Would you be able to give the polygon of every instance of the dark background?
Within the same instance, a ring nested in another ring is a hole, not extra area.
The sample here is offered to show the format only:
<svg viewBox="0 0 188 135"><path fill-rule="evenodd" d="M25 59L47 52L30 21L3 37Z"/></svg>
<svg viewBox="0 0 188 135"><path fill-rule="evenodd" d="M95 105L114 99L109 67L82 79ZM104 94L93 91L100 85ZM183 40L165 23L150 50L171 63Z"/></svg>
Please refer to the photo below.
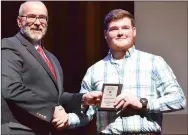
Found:
<svg viewBox="0 0 188 135"><path fill-rule="evenodd" d="M79 92L81 82L88 68L93 64L101 59L106 56L108 52L108 48L104 38L103 31L104 30L103 23L106 14L111 10L116 8L120 8L130 11L134 16L134 1L122 1L116 2L112 1L98 2L91 2L82 1L84 2L76 1L58 1L54 2L50 1L45 1L44 3L48 10L49 18L48 27L48 31L45 37L43 42L44 46L56 56L60 62L63 69L64 75L64 90L68 92ZM1 34L2 38L13 36L19 31L17 24L16 18L17 18L20 5L24 1L1 1ZM78 128L74 130L71 130L71 134L77 134L75 133L84 134L90 134L94 132L95 126L95 118L90 124L84 127Z"/></svg>

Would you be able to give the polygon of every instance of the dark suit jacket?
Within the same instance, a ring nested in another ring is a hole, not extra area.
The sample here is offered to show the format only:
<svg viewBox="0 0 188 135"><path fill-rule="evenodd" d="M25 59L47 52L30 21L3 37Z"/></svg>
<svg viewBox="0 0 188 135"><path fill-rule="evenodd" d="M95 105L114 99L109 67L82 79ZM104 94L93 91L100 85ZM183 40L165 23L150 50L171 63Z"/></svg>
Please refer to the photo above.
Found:
<svg viewBox="0 0 188 135"><path fill-rule="evenodd" d="M74 94L63 92L63 73L60 64L55 56L43 48L45 53L52 64L56 72L57 80L54 79L52 74L49 68L35 48L21 33L17 33L14 37L6 38L2 39L1 53L2 55L2 73L1 77L2 91L2 124L12 122L18 123L27 127L31 129L35 132L47 132L53 130L53 129L50 123L54 112L54 106L61 105L65 108L66 112L80 112L82 94ZM22 129L22 126L17 126Z"/></svg>

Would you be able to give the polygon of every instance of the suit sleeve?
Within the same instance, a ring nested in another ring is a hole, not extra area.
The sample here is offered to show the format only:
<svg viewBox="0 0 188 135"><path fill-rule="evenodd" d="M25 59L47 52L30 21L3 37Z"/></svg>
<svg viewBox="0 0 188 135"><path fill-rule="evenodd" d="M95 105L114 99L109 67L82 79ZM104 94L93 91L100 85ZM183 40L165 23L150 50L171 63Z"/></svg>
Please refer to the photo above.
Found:
<svg viewBox="0 0 188 135"><path fill-rule="evenodd" d="M88 106L90 107L88 108L81 113L82 114L74 113L69 113L69 129L75 128L78 127L87 125L93 118L93 117L95 113L96 107L92 106ZM92 75L91 68L89 68L87 72L82 81L80 93L86 93L92 91L93 86L92 85L91 79Z"/></svg>
<svg viewBox="0 0 188 135"><path fill-rule="evenodd" d="M70 113L73 112L81 113L81 106L82 98L83 94L79 93L73 93L63 92L63 93L60 99L60 104L65 108L66 112Z"/></svg>
<svg viewBox="0 0 188 135"><path fill-rule="evenodd" d="M81 108L81 103L83 94L79 93L72 93L64 92L63 85L63 71L59 62L57 58L52 54L50 55L53 56L53 60L57 61L56 62L56 64L60 65L56 67L59 67L59 73L61 77L60 79L61 81L59 89L63 90L62 91L62 93L59 100L59 104L64 108L66 112L70 113L71 112L79 112L80 114Z"/></svg>
<svg viewBox="0 0 188 135"><path fill-rule="evenodd" d="M23 83L23 79L22 74L25 71L22 71L23 61L21 57L20 56L18 51L12 47L7 45L7 41L6 40L2 40L1 55L2 53L2 71L1 75L2 83L2 97L5 101L9 102L22 109L33 116L40 118L47 122L51 122L54 111L54 106L56 106L56 105L45 100L41 97L39 96L30 89ZM40 114L45 114L44 116L38 115Z"/></svg>

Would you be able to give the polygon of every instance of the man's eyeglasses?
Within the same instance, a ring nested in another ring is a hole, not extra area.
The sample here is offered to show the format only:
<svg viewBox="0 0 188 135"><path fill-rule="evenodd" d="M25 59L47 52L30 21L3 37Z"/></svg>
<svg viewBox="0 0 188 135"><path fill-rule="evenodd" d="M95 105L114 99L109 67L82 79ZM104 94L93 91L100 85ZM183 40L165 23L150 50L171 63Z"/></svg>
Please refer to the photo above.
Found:
<svg viewBox="0 0 188 135"><path fill-rule="evenodd" d="M29 14L26 16L19 16L22 17L26 17L27 22L32 23L34 23L38 18L40 22L41 23L46 23L48 21L48 17L44 15L38 15L38 16L33 14Z"/></svg>

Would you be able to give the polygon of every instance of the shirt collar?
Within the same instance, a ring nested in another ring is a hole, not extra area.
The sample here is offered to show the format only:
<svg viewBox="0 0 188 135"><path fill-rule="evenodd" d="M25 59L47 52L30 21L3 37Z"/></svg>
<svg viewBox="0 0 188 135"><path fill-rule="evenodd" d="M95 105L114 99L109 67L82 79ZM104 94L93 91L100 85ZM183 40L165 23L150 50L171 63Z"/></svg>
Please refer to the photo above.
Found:
<svg viewBox="0 0 188 135"><path fill-rule="evenodd" d="M129 48L126 52L125 57L124 55L124 59L127 58L132 57L130 56L134 53L135 49L135 46L133 44L133 46ZM108 53L108 55L109 55L111 60L113 60L111 49L110 49Z"/></svg>

